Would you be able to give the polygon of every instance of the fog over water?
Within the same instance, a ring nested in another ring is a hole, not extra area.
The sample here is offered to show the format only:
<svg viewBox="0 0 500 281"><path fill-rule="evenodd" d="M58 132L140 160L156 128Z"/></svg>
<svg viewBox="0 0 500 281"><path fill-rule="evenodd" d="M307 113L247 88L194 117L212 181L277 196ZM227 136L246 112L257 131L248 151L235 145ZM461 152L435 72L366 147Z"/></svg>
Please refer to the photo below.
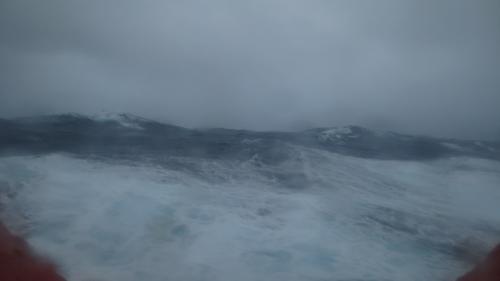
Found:
<svg viewBox="0 0 500 281"><path fill-rule="evenodd" d="M5 0L0 3L0 117L8 117L67 112L94 114L102 111L131 113L189 127L223 127L265 130L290 130L310 127L352 124L404 132L466 138L499 138L500 78L500 3L494 0L394 1L305 1L293 0L215 1L105 0L75 1L58 0Z"/></svg>
<svg viewBox="0 0 500 281"><path fill-rule="evenodd" d="M33 250L33 255L47 260L68 281L453 281L475 266L500 241L500 1L496 0L146 0L0 0L0 254L3 259ZM0 280L9 273L0 261Z"/></svg>

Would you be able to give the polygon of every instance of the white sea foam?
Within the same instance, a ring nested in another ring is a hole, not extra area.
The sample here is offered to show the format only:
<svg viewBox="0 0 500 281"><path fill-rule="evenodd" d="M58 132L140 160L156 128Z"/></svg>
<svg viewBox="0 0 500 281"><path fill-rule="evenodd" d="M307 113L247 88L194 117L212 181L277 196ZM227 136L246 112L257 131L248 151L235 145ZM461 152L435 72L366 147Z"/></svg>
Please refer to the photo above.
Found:
<svg viewBox="0 0 500 281"><path fill-rule="evenodd" d="M13 157L0 159L0 184L14 188L16 194L4 200L3 216L11 227L22 232L35 249L53 259L69 279L74 281L199 280L451 280L466 270L464 261L448 252L463 241L472 239L490 246L498 237L484 228L500 226L500 214L498 207L500 200L500 167L498 162L462 158L423 163L395 161L365 160L298 148L296 159L273 167L255 166L251 163L236 163L201 161L200 165L205 171L202 177L153 165L132 165L78 159L62 155L53 155L41 157ZM305 178L302 188L287 188L287 182L280 182L263 172L264 168L274 172L302 173ZM27 218L24 224L14 222L19 217Z"/></svg>
<svg viewBox="0 0 500 281"><path fill-rule="evenodd" d="M326 130L325 130L320 133L319 132L318 138L319 140L324 142L329 141L337 141L343 139L347 134L350 138L354 138L358 137L355 135L351 135L352 131L350 127L346 126L342 127L331 128Z"/></svg>

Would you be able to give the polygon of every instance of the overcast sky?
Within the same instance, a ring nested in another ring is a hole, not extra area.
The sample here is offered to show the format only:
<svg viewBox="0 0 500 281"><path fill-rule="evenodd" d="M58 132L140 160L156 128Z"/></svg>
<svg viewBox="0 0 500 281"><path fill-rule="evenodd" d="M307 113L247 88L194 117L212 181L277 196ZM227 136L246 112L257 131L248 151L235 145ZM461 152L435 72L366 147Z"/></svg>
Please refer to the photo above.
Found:
<svg viewBox="0 0 500 281"><path fill-rule="evenodd" d="M470 138L500 137L500 0L395 0L389 1L271 0L0 0L0 117L67 112L94 114L102 111L126 112L190 127L211 126L265 130L276 129L286 130L317 126L356 124L377 128L422 134Z"/></svg>

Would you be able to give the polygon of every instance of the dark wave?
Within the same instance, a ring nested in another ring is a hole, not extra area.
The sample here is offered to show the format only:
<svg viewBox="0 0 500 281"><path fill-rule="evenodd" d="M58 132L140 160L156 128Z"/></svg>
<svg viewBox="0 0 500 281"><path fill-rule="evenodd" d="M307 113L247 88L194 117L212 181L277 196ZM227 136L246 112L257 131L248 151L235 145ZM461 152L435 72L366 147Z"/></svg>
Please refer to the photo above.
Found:
<svg viewBox="0 0 500 281"><path fill-rule="evenodd" d="M261 161L271 164L281 162L289 157L288 145L295 145L328 151L356 157L403 160L426 160L447 157L466 156L500 160L500 141L479 141L444 139L422 136L413 136L387 132L376 132L357 126L350 126L338 128L319 128L296 132L261 132L226 129L190 129L149 120L121 113L116 119L99 119L73 114L65 114L6 120L0 120L0 153L5 154L65 152L82 155L95 155L126 158L141 156L141 157L178 156L225 159L247 160L257 155Z"/></svg>

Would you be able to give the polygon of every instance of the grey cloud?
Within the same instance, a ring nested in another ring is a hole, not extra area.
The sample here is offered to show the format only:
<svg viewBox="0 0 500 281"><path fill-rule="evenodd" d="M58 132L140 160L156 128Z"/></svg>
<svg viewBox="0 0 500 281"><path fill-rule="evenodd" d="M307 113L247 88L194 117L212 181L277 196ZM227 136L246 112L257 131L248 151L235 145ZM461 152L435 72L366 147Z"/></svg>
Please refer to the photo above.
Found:
<svg viewBox="0 0 500 281"><path fill-rule="evenodd" d="M0 117L72 111L91 114L104 110L120 112L125 111L186 126L217 126L263 130L353 124L413 133L472 138L500 137L500 101L500 2L494 0L474 1L456 0L430 1L324 1L270 0L238 1L220 0L206 1L52 0L3 0L0 6Z"/></svg>

